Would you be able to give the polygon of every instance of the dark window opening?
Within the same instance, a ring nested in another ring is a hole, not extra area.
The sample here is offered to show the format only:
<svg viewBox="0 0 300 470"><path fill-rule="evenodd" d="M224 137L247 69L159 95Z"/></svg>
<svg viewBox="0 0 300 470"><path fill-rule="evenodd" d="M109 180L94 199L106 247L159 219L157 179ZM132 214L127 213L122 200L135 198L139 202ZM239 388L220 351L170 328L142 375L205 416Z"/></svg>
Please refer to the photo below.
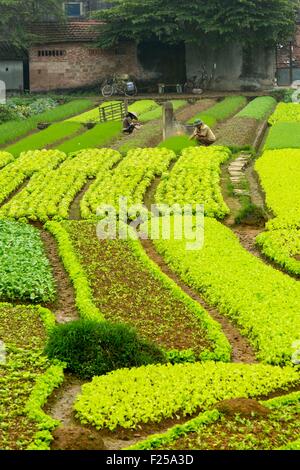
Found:
<svg viewBox="0 0 300 470"><path fill-rule="evenodd" d="M66 51L64 50L38 50L38 57L61 57L65 55L66 53Z"/></svg>
<svg viewBox="0 0 300 470"><path fill-rule="evenodd" d="M64 7L66 16L69 17L81 17L83 14L83 6L82 2L67 2L69 3L64 3Z"/></svg>

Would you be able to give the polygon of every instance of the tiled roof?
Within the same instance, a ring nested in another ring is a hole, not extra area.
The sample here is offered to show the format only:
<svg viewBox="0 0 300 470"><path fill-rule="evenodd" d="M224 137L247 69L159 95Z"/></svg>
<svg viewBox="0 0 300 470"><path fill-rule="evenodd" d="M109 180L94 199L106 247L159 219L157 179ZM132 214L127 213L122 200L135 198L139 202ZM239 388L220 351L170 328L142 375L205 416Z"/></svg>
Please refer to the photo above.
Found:
<svg viewBox="0 0 300 470"><path fill-rule="evenodd" d="M34 40L32 41L36 44L66 42L91 42L96 41L99 36L99 29L96 28L103 23L95 20L86 20L84 21L69 21L62 23L53 22L45 23L36 23L32 25L31 31L34 35Z"/></svg>

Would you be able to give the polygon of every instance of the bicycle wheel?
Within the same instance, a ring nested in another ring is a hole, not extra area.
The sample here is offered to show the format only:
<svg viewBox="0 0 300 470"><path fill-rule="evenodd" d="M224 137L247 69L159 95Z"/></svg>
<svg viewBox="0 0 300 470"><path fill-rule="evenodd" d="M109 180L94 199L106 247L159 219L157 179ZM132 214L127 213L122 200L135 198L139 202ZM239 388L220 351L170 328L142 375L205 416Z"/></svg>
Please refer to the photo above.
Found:
<svg viewBox="0 0 300 470"><path fill-rule="evenodd" d="M114 90L112 85L106 84L107 85L103 86L101 91L103 96L103 97L108 98L106 97L110 97L114 94L113 93Z"/></svg>

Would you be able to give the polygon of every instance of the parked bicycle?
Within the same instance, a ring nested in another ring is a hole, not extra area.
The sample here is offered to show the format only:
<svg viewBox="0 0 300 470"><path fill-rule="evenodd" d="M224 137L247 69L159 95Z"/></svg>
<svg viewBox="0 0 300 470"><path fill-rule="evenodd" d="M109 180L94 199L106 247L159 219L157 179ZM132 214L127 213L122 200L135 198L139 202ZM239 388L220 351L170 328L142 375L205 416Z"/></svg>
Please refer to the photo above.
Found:
<svg viewBox="0 0 300 470"><path fill-rule="evenodd" d="M214 78L214 67L212 70L211 74L209 75L205 66L206 65L202 65L200 72L199 70L199 75L196 75L188 79L184 86L184 89L185 93L201 93L205 90L211 89L210 88Z"/></svg>
<svg viewBox="0 0 300 470"><path fill-rule="evenodd" d="M121 96L119 95L131 96L135 96L137 93L137 88L135 83L129 79L128 75L119 76L115 75L111 78L105 80L101 87L101 91L102 95L106 98L110 97L114 95Z"/></svg>

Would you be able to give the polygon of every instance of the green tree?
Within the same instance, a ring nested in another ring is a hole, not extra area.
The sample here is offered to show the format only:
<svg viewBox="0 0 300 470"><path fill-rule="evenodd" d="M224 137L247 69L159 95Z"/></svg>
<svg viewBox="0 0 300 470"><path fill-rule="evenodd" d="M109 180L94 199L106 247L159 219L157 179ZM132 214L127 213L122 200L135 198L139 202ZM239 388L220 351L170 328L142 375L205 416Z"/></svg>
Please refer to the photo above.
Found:
<svg viewBox="0 0 300 470"><path fill-rule="evenodd" d="M19 47L26 47L34 37L34 27L30 28L32 23L42 21L49 21L49 19L57 19L62 18L62 0L0 0L0 42L4 42L12 44Z"/></svg>
<svg viewBox="0 0 300 470"><path fill-rule="evenodd" d="M205 40L217 45L227 41L238 41L243 44L263 43L270 46L279 42L283 42L292 35L295 29L296 10L300 8L300 0L175 0L110 0L114 3L111 9L97 12L95 16L105 21L105 25L101 26L102 32L100 42L100 46L109 46L123 39L132 39L138 42L145 39L159 39L168 43L193 42L200 44Z"/></svg>

